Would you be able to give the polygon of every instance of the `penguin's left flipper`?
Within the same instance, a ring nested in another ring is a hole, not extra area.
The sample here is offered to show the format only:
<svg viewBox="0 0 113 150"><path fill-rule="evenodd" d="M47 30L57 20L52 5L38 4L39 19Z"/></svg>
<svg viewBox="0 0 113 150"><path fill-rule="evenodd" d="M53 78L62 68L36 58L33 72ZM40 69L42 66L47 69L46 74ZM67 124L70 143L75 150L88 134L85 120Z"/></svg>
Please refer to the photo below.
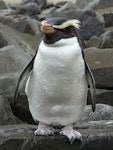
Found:
<svg viewBox="0 0 113 150"><path fill-rule="evenodd" d="M33 66L34 60L36 55L35 55L23 70L20 75L18 80L15 92L14 97L14 104L17 104L19 95L21 90L23 86L23 84L25 80L26 79L33 68Z"/></svg>
<svg viewBox="0 0 113 150"><path fill-rule="evenodd" d="M95 81L92 73L87 63L85 61L85 66L86 70L85 68L86 72L86 76L88 84L88 90L91 102L92 106L92 111L94 112L96 108L96 95L95 88L96 90L95 85Z"/></svg>

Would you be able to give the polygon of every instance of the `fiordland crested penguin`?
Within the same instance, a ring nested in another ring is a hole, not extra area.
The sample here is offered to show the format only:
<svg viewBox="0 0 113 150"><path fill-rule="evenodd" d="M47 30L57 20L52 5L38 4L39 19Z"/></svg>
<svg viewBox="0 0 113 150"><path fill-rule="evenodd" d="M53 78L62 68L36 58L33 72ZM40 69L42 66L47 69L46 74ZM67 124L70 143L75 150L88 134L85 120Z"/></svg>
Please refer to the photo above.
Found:
<svg viewBox="0 0 113 150"><path fill-rule="evenodd" d="M17 84L17 87L15 92L14 101L17 102L18 96L22 87L24 80L28 77L26 84L25 91L28 98L29 106L30 111L34 120L39 121L38 128L35 132L35 135L49 135L54 133L54 129L52 131L49 125L60 125L64 126L60 133L61 134L66 136L70 140L77 139L81 139L81 134L77 131L73 129L73 125L76 121L80 120L83 114L87 99L88 88L90 93L92 106L92 110L95 111L95 82L91 71L85 59L83 49L80 42L78 31L80 22L77 20L70 20L66 18L62 18L56 17L43 22L41 26L41 30L44 36L39 46L35 55L29 63L25 68L21 74Z"/></svg>

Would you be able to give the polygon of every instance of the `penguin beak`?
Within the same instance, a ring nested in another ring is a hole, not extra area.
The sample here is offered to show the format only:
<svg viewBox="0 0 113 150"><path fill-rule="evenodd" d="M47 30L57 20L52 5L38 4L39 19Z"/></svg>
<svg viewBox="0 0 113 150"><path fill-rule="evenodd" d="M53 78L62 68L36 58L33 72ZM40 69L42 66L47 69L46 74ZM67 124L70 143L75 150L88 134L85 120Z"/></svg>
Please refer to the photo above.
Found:
<svg viewBox="0 0 113 150"><path fill-rule="evenodd" d="M46 24L42 24L41 27L41 32L45 34L51 34L55 32L55 29L51 26L53 25L49 24L45 23Z"/></svg>

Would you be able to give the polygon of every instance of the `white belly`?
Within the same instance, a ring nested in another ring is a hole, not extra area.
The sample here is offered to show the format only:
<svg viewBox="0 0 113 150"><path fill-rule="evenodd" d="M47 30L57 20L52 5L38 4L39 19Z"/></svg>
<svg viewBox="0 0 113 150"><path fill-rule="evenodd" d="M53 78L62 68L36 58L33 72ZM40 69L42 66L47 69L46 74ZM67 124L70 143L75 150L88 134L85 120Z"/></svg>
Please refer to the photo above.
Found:
<svg viewBox="0 0 113 150"><path fill-rule="evenodd" d="M87 95L87 86L85 74L85 68L83 59L81 54L81 50L78 44L77 37L72 37L74 38L67 39L63 39L59 41L54 44L48 45L46 45L42 42L40 45L38 53L35 59L33 71L30 76L27 82L26 87L26 93L28 97L29 105L30 110L32 115L35 120L44 122L50 124L58 124L65 125L69 123L73 123L78 120L79 120L82 115L85 106Z"/></svg>

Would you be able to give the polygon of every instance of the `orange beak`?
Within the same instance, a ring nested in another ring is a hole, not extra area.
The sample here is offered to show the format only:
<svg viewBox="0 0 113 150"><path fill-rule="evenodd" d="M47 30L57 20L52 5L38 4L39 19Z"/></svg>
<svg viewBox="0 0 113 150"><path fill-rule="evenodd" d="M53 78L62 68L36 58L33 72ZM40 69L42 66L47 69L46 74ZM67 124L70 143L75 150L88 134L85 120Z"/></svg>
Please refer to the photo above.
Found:
<svg viewBox="0 0 113 150"><path fill-rule="evenodd" d="M51 34L55 32L55 30L50 24L44 23L46 24L41 25L41 32L45 34Z"/></svg>

